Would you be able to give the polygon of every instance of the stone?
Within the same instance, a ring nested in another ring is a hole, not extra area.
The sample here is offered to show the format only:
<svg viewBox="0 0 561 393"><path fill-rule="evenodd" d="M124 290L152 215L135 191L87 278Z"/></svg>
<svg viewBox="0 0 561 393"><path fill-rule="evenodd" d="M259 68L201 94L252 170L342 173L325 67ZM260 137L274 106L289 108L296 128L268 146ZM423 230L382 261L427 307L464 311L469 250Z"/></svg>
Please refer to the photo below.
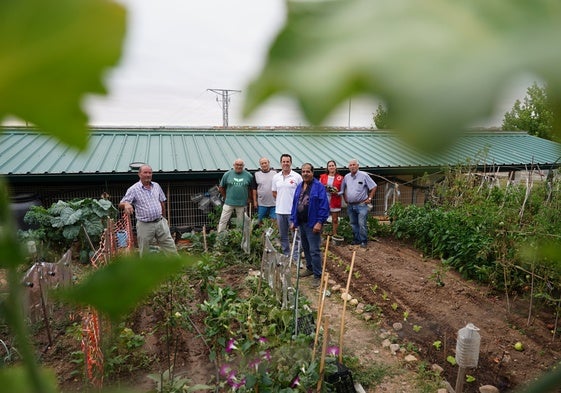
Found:
<svg viewBox="0 0 561 393"><path fill-rule="evenodd" d="M390 347L390 351L392 355L395 355L400 348L400 345L398 344L390 344L389 349Z"/></svg>
<svg viewBox="0 0 561 393"><path fill-rule="evenodd" d="M435 374L440 375L444 371L442 367L436 364L432 364L431 369Z"/></svg>
<svg viewBox="0 0 561 393"><path fill-rule="evenodd" d="M496 387L492 385L484 385L480 387L479 388L479 392L482 393L499 393L499 389Z"/></svg>
<svg viewBox="0 0 561 393"><path fill-rule="evenodd" d="M394 322L392 326L395 331L399 331L403 329L403 327L402 323L398 322L395 323Z"/></svg>

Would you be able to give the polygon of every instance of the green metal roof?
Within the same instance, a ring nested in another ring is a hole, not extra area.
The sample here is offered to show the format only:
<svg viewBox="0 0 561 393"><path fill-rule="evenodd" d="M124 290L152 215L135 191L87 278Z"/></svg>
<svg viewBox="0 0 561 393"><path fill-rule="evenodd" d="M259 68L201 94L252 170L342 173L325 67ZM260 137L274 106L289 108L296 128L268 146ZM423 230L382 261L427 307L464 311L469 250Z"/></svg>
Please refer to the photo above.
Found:
<svg viewBox="0 0 561 393"><path fill-rule="evenodd" d="M225 129L149 128L92 129L88 149L82 153L67 147L55 139L26 128L5 128L0 131L0 174L13 180L22 177L79 176L88 175L108 177L130 175L134 171L128 164L135 162L145 162L151 165L155 173L169 177L182 176L200 176L205 174L222 172L231 168L234 160L239 157L244 159L248 170L258 169L258 161L261 156L269 157L273 166L277 167L281 153L292 154L294 167L298 167L306 161L319 168L324 168L327 161L333 159L343 168L352 157L358 159L362 169L381 174L406 174L435 170L447 165L465 163L469 158L473 164L492 166L499 170L522 169L534 163L544 169L556 166L561 154L561 144L546 140L520 132L474 131L463 134L447 151L436 154L424 154L415 150L400 139L395 133L384 131L345 129L333 129L318 131L306 129Z"/></svg>

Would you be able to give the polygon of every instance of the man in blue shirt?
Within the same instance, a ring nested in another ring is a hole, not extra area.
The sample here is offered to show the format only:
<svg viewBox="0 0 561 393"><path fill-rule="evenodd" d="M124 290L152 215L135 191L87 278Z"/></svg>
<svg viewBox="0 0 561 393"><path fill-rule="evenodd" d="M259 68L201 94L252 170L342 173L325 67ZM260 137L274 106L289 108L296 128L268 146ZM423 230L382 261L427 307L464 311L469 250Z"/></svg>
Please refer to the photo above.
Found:
<svg viewBox="0 0 561 393"><path fill-rule="evenodd" d="M377 184L373 181L368 173L359 170L359 165L358 160L353 159L349 161L348 167L350 172L345 175L341 188L341 192L347 205L347 211L354 238L353 244L358 244L363 248L367 247L368 236L367 219L369 209L367 205L371 203L377 188Z"/></svg>
<svg viewBox="0 0 561 393"><path fill-rule="evenodd" d="M324 185L314 178L313 173L314 168L311 163L306 163L301 166L301 173L303 181L297 187L294 196L291 214L292 229L299 228L300 232L301 242L306 261L307 271L299 276L304 277L314 275L314 280L312 286L319 287L322 273L322 265L320 249L321 237L323 226L329 216L330 212L328 196Z"/></svg>

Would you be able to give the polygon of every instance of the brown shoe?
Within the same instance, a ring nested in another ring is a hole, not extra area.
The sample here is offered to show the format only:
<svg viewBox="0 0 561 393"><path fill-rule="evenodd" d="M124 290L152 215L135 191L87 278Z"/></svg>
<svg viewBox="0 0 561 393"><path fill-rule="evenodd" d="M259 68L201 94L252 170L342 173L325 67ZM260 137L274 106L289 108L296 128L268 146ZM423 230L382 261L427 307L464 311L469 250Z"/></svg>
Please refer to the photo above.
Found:
<svg viewBox="0 0 561 393"><path fill-rule="evenodd" d="M307 269L306 270L298 275L301 277L307 277L313 275L313 272L311 270Z"/></svg>

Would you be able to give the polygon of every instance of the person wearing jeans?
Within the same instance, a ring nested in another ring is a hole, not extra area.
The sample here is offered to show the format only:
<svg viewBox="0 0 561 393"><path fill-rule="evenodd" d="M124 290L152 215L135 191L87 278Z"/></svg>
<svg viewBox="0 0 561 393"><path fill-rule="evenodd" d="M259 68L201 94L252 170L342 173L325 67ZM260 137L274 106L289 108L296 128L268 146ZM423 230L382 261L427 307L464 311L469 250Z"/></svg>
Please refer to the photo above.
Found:
<svg viewBox="0 0 561 393"><path fill-rule="evenodd" d="M377 188L377 184L373 181L368 173L359 170L359 164L357 159L351 159L348 165L349 173L345 175L341 188L341 193L347 205L347 211L353 234L353 244L359 245L363 248L367 248L368 234L367 220L369 209L367 205L371 203Z"/></svg>
<svg viewBox="0 0 561 393"><path fill-rule="evenodd" d="M314 178L313 173L314 169L311 163L305 163L301 167L303 182L299 184L295 191L291 213L291 229L299 228L300 232L301 243L305 257L307 270L299 276L303 277L314 275L313 287L319 287L322 274L322 263L320 249L322 228L329 216L330 212L328 196L324 185L318 180Z"/></svg>
<svg viewBox="0 0 561 393"><path fill-rule="evenodd" d="M119 208L124 210L127 215L135 214L136 219L137 239L140 256L144 255L149 249L150 244L154 238L164 252L170 254L177 254L177 249L174 241L171 235L168 223L164 216L165 214L165 204L166 198L164 192L158 183L152 181L153 171L149 165L144 164L140 166L138 173L139 181L129 188L119 204Z"/></svg>

